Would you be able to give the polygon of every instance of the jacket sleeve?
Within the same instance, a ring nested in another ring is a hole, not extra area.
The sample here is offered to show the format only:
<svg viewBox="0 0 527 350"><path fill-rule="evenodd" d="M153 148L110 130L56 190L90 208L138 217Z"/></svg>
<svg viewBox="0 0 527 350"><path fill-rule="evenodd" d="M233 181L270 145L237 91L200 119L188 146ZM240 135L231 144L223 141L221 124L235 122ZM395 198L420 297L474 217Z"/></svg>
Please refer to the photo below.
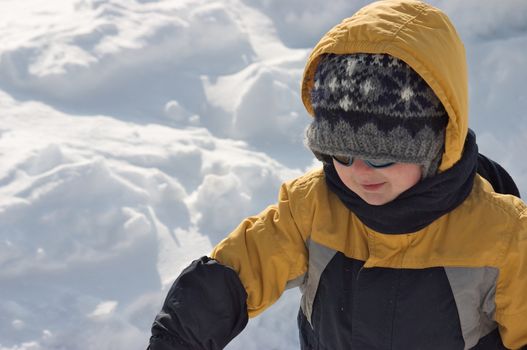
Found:
<svg viewBox="0 0 527 350"><path fill-rule="evenodd" d="M510 194L515 196L520 197L519 191L514 181L505 169L496 162L481 154L478 154L478 165L477 172L488 181L489 181L493 188L495 192L503 194Z"/></svg>
<svg viewBox="0 0 527 350"><path fill-rule="evenodd" d="M294 182L282 186L277 204L269 207L257 216L246 219L224 240L217 245L212 253L212 257L221 263L234 269L238 274L247 294L247 304L249 317L253 317L259 314L276 301L287 287L298 285L307 269L308 255L306 245L309 218L307 214L310 200L302 187ZM292 186L297 189L290 192Z"/></svg>
<svg viewBox="0 0 527 350"><path fill-rule="evenodd" d="M169 291L161 311L153 323L149 350L217 350L222 349L237 335L243 330L247 323L246 293L235 271L207 257L203 257L195 261L181 273Z"/></svg>
<svg viewBox="0 0 527 350"><path fill-rule="evenodd" d="M512 349L527 349L527 206L520 199L516 199L516 206L520 211L519 220L515 220L507 229L511 233L507 243L507 248L501 257L501 262L496 291L496 309L495 318L498 323L503 342L506 347Z"/></svg>

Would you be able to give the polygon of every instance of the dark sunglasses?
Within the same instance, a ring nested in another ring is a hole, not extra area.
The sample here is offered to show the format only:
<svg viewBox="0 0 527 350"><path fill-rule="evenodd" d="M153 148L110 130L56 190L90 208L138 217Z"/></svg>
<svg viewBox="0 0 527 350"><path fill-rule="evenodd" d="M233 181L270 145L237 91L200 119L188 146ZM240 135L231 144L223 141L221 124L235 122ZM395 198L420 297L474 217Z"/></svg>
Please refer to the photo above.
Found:
<svg viewBox="0 0 527 350"><path fill-rule="evenodd" d="M385 168L393 165L397 162L389 162L380 160L373 160L363 159L363 160L369 167L377 169L381 168ZM330 156L339 163L347 167L351 166L353 164L354 158L353 156L336 155Z"/></svg>

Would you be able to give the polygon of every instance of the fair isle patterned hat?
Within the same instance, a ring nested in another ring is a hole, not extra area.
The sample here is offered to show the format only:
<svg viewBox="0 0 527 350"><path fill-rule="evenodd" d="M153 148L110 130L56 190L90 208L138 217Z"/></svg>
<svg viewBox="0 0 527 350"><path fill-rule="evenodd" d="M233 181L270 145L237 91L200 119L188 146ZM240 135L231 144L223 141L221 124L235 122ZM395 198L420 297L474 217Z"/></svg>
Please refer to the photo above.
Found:
<svg viewBox="0 0 527 350"><path fill-rule="evenodd" d="M306 144L321 161L331 161L329 155L352 155L360 158L420 164L423 166L423 178L435 175L440 162L444 144L444 133L449 118L442 104L428 85L413 69L401 60L386 54L360 54L326 54L318 65L311 97L315 118L306 131Z"/></svg>

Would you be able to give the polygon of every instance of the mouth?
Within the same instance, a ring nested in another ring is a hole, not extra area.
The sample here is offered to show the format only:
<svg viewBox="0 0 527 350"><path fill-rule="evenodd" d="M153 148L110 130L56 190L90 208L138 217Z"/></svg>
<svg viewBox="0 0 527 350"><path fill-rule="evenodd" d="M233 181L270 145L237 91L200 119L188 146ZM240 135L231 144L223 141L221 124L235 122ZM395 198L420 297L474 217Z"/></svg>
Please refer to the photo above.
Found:
<svg viewBox="0 0 527 350"><path fill-rule="evenodd" d="M376 184L361 184L361 186L364 190L369 191L376 191L380 189L384 186L385 183L378 183Z"/></svg>

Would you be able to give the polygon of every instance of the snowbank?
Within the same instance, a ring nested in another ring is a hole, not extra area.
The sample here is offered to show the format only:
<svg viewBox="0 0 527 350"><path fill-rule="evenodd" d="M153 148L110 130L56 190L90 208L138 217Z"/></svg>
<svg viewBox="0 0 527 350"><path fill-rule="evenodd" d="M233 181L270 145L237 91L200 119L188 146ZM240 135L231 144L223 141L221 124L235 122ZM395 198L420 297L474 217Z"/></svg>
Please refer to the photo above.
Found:
<svg viewBox="0 0 527 350"><path fill-rule="evenodd" d="M149 328L174 277L192 260L206 253L247 215L255 214L275 201L279 184L318 164L302 145L303 131L309 122L298 95L304 62L311 47L326 30L367 2L336 1L329 7L318 1L196 0L33 0L29 1L5 0L0 3L0 303L0 350L89 349L145 349ZM526 79L527 4L518 0L497 5L492 1L469 0L461 2L442 0L432 2L450 14L466 44L470 70L471 125L477 131L480 150L505 165L527 197L527 169L522 151L527 147L527 96L523 92ZM265 314L251 321L246 331L227 348L231 349L298 349L296 316L299 292L291 290Z"/></svg>

